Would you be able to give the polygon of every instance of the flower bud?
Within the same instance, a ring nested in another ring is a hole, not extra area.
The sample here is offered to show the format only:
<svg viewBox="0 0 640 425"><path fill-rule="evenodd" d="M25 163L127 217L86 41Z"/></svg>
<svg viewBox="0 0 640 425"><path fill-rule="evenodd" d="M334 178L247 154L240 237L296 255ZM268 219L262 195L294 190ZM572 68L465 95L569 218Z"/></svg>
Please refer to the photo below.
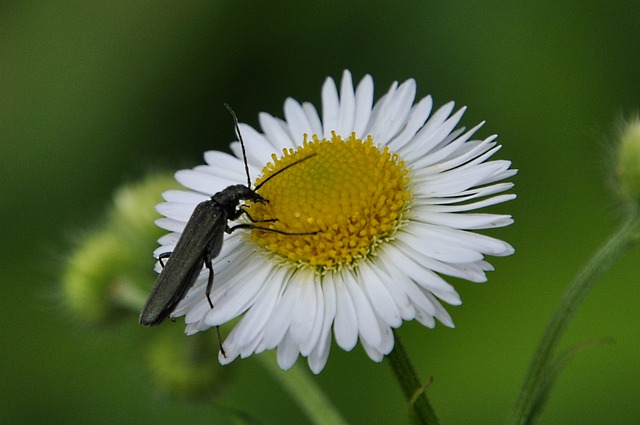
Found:
<svg viewBox="0 0 640 425"><path fill-rule="evenodd" d="M152 175L147 177L142 181L134 184L121 187L114 195L113 206L109 213L109 221L129 241L135 244L139 243L152 247L151 251L157 247L157 239L167 232L154 225L154 220L160 217L155 208L158 203L162 201L162 193L169 189L180 187L171 174L165 175Z"/></svg>
<svg viewBox="0 0 640 425"><path fill-rule="evenodd" d="M211 337L211 334L199 333L187 338L178 326L166 326L157 330L155 337L150 343L150 347L146 350L148 359L148 365L152 375L161 390L167 393L177 395L194 401L214 398L228 380L230 373L234 372L234 367L221 366L212 354L217 350L216 339Z"/></svg>
<svg viewBox="0 0 640 425"><path fill-rule="evenodd" d="M77 315L83 323L102 323L123 317L130 320L131 316L121 314L123 310L138 314L156 275L153 271L154 262L150 254L155 249L158 239L164 232L154 224L154 218L159 217L154 207L161 199L161 192L177 185L171 176L151 176L139 183L123 187L116 192L113 205L107 214L107 221L103 226L90 233L86 234L69 257L62 279L62 294L67 305L73 313Z"/></svg>
<svg viewBox="0 0 640 425"><path fill-rule="evenodd" d="M618 186L620 193L624 200L635 203L640 203L640 118L638 118L626 123L621 134L617 154L616 172L618 181Z"/></svg>
<svg viewBox="0 0 640 425"><path fill-rule="evenodd" d="M123 245L115 233L103 231L87 235L69 259L63 278L62 294L65 302L70 309L84 323L98 323L109 320L116 307L112 294L117 293L118 286L124 283L124 274L119 273L125 269L131 253Z"/></svg>

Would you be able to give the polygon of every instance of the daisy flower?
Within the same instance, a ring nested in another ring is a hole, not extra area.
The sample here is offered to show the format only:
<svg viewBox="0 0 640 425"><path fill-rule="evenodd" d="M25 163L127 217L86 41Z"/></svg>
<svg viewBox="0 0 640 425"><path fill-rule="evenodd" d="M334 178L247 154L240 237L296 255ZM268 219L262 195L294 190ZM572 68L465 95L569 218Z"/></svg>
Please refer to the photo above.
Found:
<svg viewBox="0 0 640 425"><path fill-rule="evenodd" d="M286 99L283 120L262 112L259 117L261 132L240 123L250 174L258 177L253 186L296 161L306 158L268 181L258 192L269 202L245 205L253 220L274 220L260 224L287 234L257 229L241 229L225 236L222 252L213 261L215 278L209 302L205 293L208 275L206 268L170 316L185 317L187 335L239 319L223 343L224 355L218 355L222 364L276 347L279 367L287 370L300 355L308 358L309 369L318 374L327 362L332 340L348 352L360 341L369 357L378 362L394 348L393 329L412 319L432 329L438 321L451 328L454 323L442 304L460 305L460 295L442 276L451 276L475 282L486 281L485 271L493 270L484 255L505 256L515 252L508 243L471 231L506 226L513 222L511 216L471 212L476 209L514 199L514 194L500 194L513 186L503 181L516 173L505 160L488 160L500 148L494 135L482 140L472 138L482 123L469 130L457 126L466 108L455 111L453 101L434 111L430 95L415 103L416 81L395 82L375 104L373 79L367 74L354 89L350 72L344 71L339 91L331 77L322 86L322 108L319 114L312 104ZM176 172L176 179L191 191L167 191L157 210L165 216L157 224L172 232L160 239L156 255L172 251L196 205L230 185L246 182L241 147L238 141L230 145L235 156L214 150L205 153L206 165Z"/></svg>

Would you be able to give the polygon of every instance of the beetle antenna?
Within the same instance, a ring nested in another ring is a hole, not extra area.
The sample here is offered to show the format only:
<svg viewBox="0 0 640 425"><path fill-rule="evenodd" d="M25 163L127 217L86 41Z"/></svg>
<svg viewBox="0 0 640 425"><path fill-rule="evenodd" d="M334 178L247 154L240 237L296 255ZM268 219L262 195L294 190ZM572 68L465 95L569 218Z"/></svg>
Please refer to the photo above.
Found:
<svg viewBox="0 0 640 425"><path fill-rule="evenodd" d="M247 187L251 189L251 182L245 147L242 136L240 131L239 126L238 120L236 115L232 108L226 103L223 104L233 117L234 124L239 140L241 144L242 151L245 170L247 178Z"/></svg>
<svg viewBox="0 0 640 425"><path fill-rule="evenodd" d="M279 170L275 173L271 175L266 179L256 186L254 190L255 191L259 190L263 185L273 178L279 174L292 167L317 155L318 154L314 153L294 162Z"/></svg>

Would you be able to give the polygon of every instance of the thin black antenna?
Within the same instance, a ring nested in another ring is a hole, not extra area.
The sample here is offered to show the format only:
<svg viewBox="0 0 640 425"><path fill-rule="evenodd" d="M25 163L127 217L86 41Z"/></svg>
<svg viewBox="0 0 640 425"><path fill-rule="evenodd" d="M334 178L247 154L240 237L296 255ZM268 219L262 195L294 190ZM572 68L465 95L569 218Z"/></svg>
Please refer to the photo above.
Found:
<svg viewBox="0 0 640 425"><path fill-rule="evenodd" d="M259 190L263 185L276 176L291 167L309 159L318 154L314 153L313 153L304 158L301 159L294 162L279 170L275 173L271 175L266 179L256 186L254 190L255 191Z"/></svg>
<svg viewBox="0 0 640 425"><path fill-rule="evenodd" d="M225 102L224 105L231 115L234 121L234 125L240 141L242 150L244 165L247 178L248 183L246 187L251 188L251 182L245 147L242 136L240 131L237 117L235 113L231 107Z"/></svg>

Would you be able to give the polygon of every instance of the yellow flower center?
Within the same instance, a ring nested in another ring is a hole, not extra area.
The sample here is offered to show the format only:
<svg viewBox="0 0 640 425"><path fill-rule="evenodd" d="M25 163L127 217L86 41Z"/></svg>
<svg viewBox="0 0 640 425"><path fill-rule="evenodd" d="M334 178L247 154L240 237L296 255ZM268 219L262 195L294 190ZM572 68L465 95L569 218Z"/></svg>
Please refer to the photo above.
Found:
<svg viewBox="0 0 640 425"><path fill-rule="evenodd" d="M322 271L344 266L351 267L360 259L372 255L380 242L390 240L402 223L403 213L407 210L410 200L408 171L397 154L391 153L387 147L382 151L375 146L370 135L365 140L357 139L354 133L345 141L334 132L330 139L319 139L315 134L310 142L306 135L302 146L295 149L284 150L280 158L272 155L273 160L264 167L262 177L257 180L256 185L290 164L305 159L276 176L259 189L259 194L270 202L264 204L249 203L248 212L255 221L274 219L278 221L259 223L255 225L288 233L316 232L314 234L298 235L284 234L254 228L249 235L255 243L284 260L318 268Z"/></svg>

